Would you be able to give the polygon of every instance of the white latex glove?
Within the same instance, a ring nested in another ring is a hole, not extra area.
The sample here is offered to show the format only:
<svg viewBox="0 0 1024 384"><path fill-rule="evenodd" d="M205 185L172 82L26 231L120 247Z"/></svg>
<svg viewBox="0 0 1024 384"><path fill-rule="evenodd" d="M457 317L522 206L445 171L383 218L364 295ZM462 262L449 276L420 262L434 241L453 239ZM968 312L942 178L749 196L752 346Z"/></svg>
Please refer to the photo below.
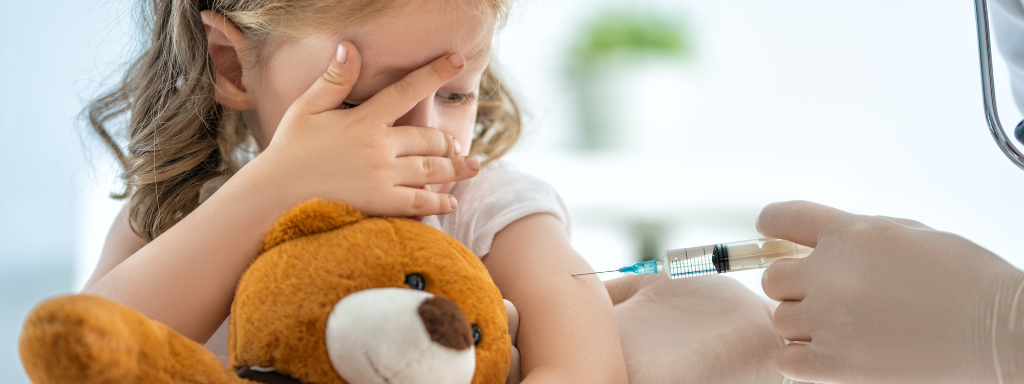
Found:
<svg viewBox="0 0 1024 384"><path fill-rule="evenodd" d="M774 352L783 346L783 341L774 331L771 324L771 315L774 304L756 295L734 279L724 276L711 276L671 280L664 274L623 277L605 282L615 307L629 380L630 384L679 383L781 383L784 379L775 366Z"/></svg>
<svg viewBox="0 0 1024 384"><path fill-rule="evenodd" d="M796 201L768 205L761 213L756 226L764 236L786 239L816 249L805 259L779 260L768 268L761 281L766 295L781 302L774 315L775 328L782 337L795 343L783 346L778 356L780 370L790 378L807 381L845 383L891 382L1024 383L1024 274L994 254L957 235L937 231L911 220L855 215L813 203Z"/></svg>
<svg viewBox="0 0 1024 384"><path fill-rule="evenodd" d="M626 276L604 282L615 307L630 384L665 383L788 383L777 370L773 356L784 342L772 329L771 314L775 304L759 297L731 278L716 276L671 280L662 275ZM512 303L505 300L512 343L512 365L507 384L520 383L520 357L516 344L519 321L518 312Z"/></svg>

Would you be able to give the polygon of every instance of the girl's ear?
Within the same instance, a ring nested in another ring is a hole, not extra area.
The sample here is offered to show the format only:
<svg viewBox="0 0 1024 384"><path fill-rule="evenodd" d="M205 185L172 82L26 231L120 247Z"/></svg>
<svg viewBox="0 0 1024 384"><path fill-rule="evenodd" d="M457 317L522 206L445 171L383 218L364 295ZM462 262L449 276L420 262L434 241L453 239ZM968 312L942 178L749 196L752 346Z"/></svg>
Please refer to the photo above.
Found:
<svg viewBox="0 0 1024 384"><path fill-rule="evenodd" d="M240 111L252 109L252 104L245 80L251 76L244 70L243 59L248 51L248 39L232 22L221 14L210 10L205 10L200 13L206 33L208 46L208 52L213 64L215 72L215 100L222 105L233 110Z"/></svg>

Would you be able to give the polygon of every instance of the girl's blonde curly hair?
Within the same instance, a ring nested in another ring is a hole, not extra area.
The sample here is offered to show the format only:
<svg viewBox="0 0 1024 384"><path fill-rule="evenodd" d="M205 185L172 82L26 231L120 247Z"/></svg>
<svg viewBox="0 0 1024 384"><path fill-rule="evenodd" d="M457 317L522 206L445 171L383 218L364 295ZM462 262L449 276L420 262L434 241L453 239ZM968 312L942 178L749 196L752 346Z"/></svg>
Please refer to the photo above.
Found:
<svg viewBox="0 0 1024 384"><path fill-rule="evenodd" d="M255 144L242 113L223 107L214 100L215 77L200 13L205 8L217 11L232 21L248 38L257 58L264 58L273 50L274 38L282 36L310 36L366 21L409 0L145 0L139 9L150 34L148 43L139 57L130 65L118 86L89 103L84 110L93 129L113 152L123 169L124 191L110 195L117 199L129 199L129 221L134 232L150 242L199 206L201 186L213 179L231 175L239 169L247 154L255 152ZM517 104L489 65L481 79L478 109L471 154L484 156L487 162L498 159L511 149L520 136L521 116ZM505 20L510 0L456 0L477 2L501 22ZM121 148L108 126L111 121L126 115L127 148Z"/></svg>

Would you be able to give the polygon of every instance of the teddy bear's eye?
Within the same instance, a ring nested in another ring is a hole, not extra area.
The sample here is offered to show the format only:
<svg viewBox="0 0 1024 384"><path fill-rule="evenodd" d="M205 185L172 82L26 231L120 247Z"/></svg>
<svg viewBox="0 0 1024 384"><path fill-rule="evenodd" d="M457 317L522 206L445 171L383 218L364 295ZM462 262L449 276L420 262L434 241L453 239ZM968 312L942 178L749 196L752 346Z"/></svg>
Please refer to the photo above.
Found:
<svg viewBox="0 0 1024 384"><path fill-rule="evenodd" d="M480 329L479 329L477 325L473 324L472 326L473 336L474 345L478 345L480 342L482 338L482 334Z"/></svg>
<svg viewBox="0 0 1024 384"><path fill-rule="evenodd" d="M405 282L411 289L423 291L425 288L425 280L421 275L417 274L411 274L406 276Z"/></svg>

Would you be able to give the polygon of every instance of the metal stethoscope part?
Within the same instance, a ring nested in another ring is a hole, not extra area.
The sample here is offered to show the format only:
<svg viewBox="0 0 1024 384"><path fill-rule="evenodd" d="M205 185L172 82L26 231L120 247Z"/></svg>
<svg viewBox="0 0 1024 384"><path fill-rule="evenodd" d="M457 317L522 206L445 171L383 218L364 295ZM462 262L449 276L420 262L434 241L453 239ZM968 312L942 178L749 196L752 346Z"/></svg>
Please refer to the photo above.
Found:
<svg viewBox="0 0 1024 384"><path fill-rule="evenodd" d="M1024 154L1008 138L999 120L996 105L994 85L993 84L989 20L987 2L986 0L975 0L975 3L980 55L983 93L986 116L990 132L1003 153L1016 165L1024 171ZM1016 127L1015 135L1018 140L1024 144L1024 120Z"/></svg>

